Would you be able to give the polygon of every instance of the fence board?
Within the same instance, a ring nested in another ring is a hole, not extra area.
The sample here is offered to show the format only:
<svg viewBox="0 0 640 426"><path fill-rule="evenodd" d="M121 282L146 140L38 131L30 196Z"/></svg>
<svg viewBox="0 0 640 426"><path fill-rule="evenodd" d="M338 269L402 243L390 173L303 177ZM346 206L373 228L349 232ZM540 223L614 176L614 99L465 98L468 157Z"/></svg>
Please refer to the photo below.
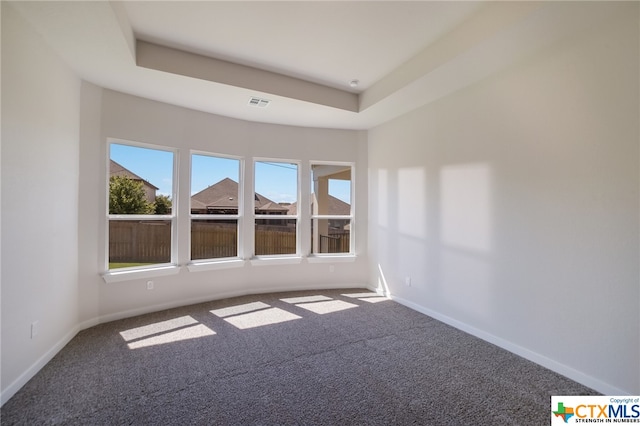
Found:
<svg viewBox="0 0 640 426"><path fill-rule="evenodd" d="M120 263L160 263L171 262L171 221L109 221L109 262ZM237 224L216 222L193 221L191 232L191 260L231 257L237 256L238 244ZM296 237L295 228L287 228L279 230L283 227L257 225L255 233L255 251L258 255L296 254Z"/></svg>
<svg viewBox="0 0 640 426"><path fill-rule="evenodd" d="M255 237L255 251L256 255L267 255L290 254L296 254L296 237L295 228L287 231L277 231L270 229L271 227L256 226Z"/></svg>
<svg viewBox="0 0 640 426"><path fill-rule="evenodd" d="M348 253L350 250L350 234L339 234L335 235L320 235L320 253Z"/></svg>
<svg viewBox="0 0 640 426"><path fill-rule="evenodd" d="M171 225L170 221L110 221L109 226L109 262L136 263L166 263L171 261Z"/></svg>
<svg viewBox="0 0 640 426"><path fill-rule="evenodd" d="M200 221L193 221L191 231L191 260L233 257L237 256L237 242L238 238L237 229L237 224L233 223L215 223Z"/></svg>

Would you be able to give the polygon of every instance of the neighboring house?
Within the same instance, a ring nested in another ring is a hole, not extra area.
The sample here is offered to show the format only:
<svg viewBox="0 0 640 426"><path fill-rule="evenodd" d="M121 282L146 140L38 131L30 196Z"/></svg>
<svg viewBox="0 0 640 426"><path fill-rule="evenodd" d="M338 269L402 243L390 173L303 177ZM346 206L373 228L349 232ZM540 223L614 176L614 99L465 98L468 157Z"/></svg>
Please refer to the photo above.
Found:
<svg viewBox="0 0 640 426"><path fill-rule="evenodd" d="M142 182L143 186L146 196L146 200L151 203L154 203L156 200L156 192L159 188L137 175L124 167L118 163L110 159L110 176L125 176L135 181Z"/></svg>
<svg viewBox="0 0 640 426"><path fill-rule="evenodd" d="M214 184L191 196L191 214L238 214L238 183L228 177ZM255 193L255 213L266 215L297 215L297 203L286 204L273 201L258 193ZM349 204L329 195L328 198L328 206L329 214L334 215L350 215L351 208ZM312 194L312 199L311 206L312 212L316 196Z"/></svg>
<svg viewBox="0 0 640 426"><path fill-rule="evenodd" d="M351 205L331 195L327 195L327 201L328 215L332 215L349 216L351 213ZM341 233L350 229L350 226L342 219L329 219L329 234ZM289 206L289 215L297 215L297 203L294 203ZM310 211L313 212L316 201L316 196L314 192L310 195L312 196Z"/></svg>
<svg viewBox="0 0 640 426"><path fill-rule="evenodd" d="M191 214L238 214L238 197L239 191L237 182L229 178L226 178L191 196ZM288 206L284 206L277 203L258 193L255 193L255 214L262 214L285 215L288 213Z"/></svg>
<svg viewBox="0 0 640 426"><path fill-rule="evenodd" d="M328 204L328 215L334 215L349 216L351 213L351 205L335 197L329 195L327 196ZM297 215L297 203L292 203L289 208L289 215ZM311 204L311 211L313 211L316 198L314 193L311 194L312 199Z"/></svg>

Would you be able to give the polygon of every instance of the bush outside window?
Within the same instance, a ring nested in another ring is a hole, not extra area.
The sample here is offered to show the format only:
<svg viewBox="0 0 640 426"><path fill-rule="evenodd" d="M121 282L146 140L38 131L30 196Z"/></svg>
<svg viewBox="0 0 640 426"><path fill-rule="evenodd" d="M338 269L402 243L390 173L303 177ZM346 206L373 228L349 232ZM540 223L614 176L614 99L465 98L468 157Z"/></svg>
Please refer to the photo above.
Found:
<svg viewBox="0 0 640 426"><path fill-rule="evenodd" d="M312 162L306 172L311 172L310 187L302 199L310 201L310 210L299 209L300 193L300 164L293 160L256 159L253 164L253 187L244 181L244 162L242 158L202 152L191 152L190 167L186 178L190 179L189 210L190 235L189 254L183 255L193 264L229 259L245 259L253 257L298 256L304 252L319 256L353 254L353 163ZM109 271L136 270L178 264L177 223L176 189L177 150L144 144L109 142L107 234L108 247L107 262ZM300 219L310 220L310 248L300 248ZM253 247L243 247L242 241L253 241ZM252 197L243 195L247 189L252 191ZM245 238L243 232L253 233Z"/></svg>
<svg viewBox="0 0 640 426"><path fill-rule="evenodd" d="M108 170L108 270L174 263L173 239L175 224L175 217L172 204L174 198L173 179L175 155L173 151L154 147L113 143L109 143L110 156Z"/></svg>

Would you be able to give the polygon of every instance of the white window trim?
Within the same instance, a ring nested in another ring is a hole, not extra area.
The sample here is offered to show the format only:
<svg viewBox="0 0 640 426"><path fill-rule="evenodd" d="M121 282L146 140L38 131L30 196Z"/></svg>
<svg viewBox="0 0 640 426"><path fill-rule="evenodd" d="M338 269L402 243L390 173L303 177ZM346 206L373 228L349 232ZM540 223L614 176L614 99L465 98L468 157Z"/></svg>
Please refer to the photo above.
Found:
<svg viewBox="0 0 640 426"><path fill-rule="evenodd" d="M133 214L129 215L109 215L109 220L116 221L139 220L156 220L154 221L163 220L172 220L174 216L170 215L144 215Z"/></svg>
<svg viewBox="0 0 640 426"><path fill-rule="evenodd" d="M320 254L312 254L307 257L307 263L350 263L356 261L358 256L354 254L350 253L324 253Z"/></svg>
<svg viewBox="0 0 640 426"><path fill-rule="evenodd" d="M328 258L356 258L355 248L356 234L355 217L356 205L355 201L356 175L356 166L354 162L326 161L310 161L309 170L311 174L314 165L341 166L350 167L351 170L350 207L350 215L314 215L312 211L310 213L310 220L319 219L340 219L344 220L348 219L350 222L350 230L349 253L313 253L312 246L307 259L312 263L319 262L319 259ZM314 191L310 190L310 194Z"/></svg>
<svg viewBox="0 0 640 426"><path fill-rule="evenodd" d="M106 218L104 230L104 261L102 278L108 283L170 275L179 273L178 258L178 209L179 155L179 149L175 148L140 142L114 138L106 138L107 147L105 160L106 166L106 185L104 185ZM168 152L173 153L172 208L170 215L109 215L109 192L111 149L111 144L125 145ZM160 220L169 220L171 224L171 255L170 262L129 268L109 269L109 223L113 220L139 220L143 221Z"/></svg>
<svg viewBox="0 0 640 426"><path fill-rule="evenodd" d="M252 266L266 266L283 265L298 264L302 263L303 258L301 256L293 255L271 255L267 256L258 256L251 259L250 262Z"/></svg>
<svg viewBox="0 0 640 426"><path fill-rule="evenodd" d="M273 215L255 214L256 207L255 202L255 197L252 196L251 210L249 214L252 220L252 242L251 253L253 254L251 258L251 264L255 266L269 264L269 265L282 264L300 263L302 258L301 237L301 183L302 161L290 159L253 157L253 172L252 193L256 194L256 163L260 162L273 163L282 163L295 164L297 168L296 182L297 186L296 191L297 215ZM255 255L255 232L256 220L260 219L281 220L296 220L296 253L273 255Z"/></svg>
<svg viewBox="0 0 640 426"><path fill-rule="evenodd" d="M244 157L210 152L199 150L190 150L189 157L189 221L188 244L189 250L188 257L189 261L187 267L191 272L218 269L223 269L244 266L243 253L243 233L244 201L245 181L244 170L245 162ZM238 214L234 215L198 214L191 214L191 187L193 176L193 169L192 164L194 155L220 158L234 160L238 160ZM193 260L191 257L191 227L193 220L208 220L237 220L237 255L232 257L200 259Z"/></svg>
<svg viewBox="0 0 640 426"><path fill-rule="evenodd" d="M248 261L238 258L221 258L219 259L210 259L199 261L193 261L188 264L187 267L190 272L194 272L225 269L244 267Z"/></svg>
<svg viewBox="0 0 640 426"><path fill-rule="evenodd" d="M177 265L169 264L159 264L153 266L130 268L125 268L107 271L106 273L102 274L102 277L106 283L111 283L135 280L152 278L171 275L175 275L179 273L181 268Z"/></svg>
<svg viewBox="0 0 640 426"><path fill-rule="evenodd" d="M184 265L191 272L206 271L253 266L290 265L306 262L310 264L327 263L344 263L355 262L358 256L355 251L356 229L355 223L356 175L354 162L324 161L308 161L278 158L252 157L253 169L247 170L245 157L194 150L189 150L189 169L183 179L188 179L189 194L191 185L192 171L191 167L193 155L199 155L239 160L238 192L238 215L202 214L191 214L190 195L188 202L178 203L180 174L180 149L132 141L108 138L107 143L107 184L105 188L106 210L104 272L101 277L108 283L128 281L178 274ZM108 215L110 147L112 143L171 152L174 157L172 198L173 206L171 215ZM109 244L109 224L110 220L167 220L171 222L171 262L137 267L108 270ZM297 200L298 206L296 215L268 215L255 213L255 199L246 194L255 194L255 169L258 162L288 163L297 165ZM350 215L314 215L305 204L309 202L312 191L309 180L314 165L330 165L351 167ZM238 252L236 257L204 259L184 261L191 258L191 225L193 220L231 220L237 220L238 232ZM306 249L302 247L305 240L302 232L310 232L309 225L313 219L341 219L350 221L350 251L346 253L312 253L312 248ZM296 220L296 253L277 255L255 255L255 225L257 219L286 220ZM188 233L188 252L181 254L182 263L178 264L178 226L187 226L178 220L181 215L180 206L188 209L182 212L188 219L188 229L180 231ZM305 189L302 185L303 181L309 187ZM307 173L306 180L302 173Z"/></svg>

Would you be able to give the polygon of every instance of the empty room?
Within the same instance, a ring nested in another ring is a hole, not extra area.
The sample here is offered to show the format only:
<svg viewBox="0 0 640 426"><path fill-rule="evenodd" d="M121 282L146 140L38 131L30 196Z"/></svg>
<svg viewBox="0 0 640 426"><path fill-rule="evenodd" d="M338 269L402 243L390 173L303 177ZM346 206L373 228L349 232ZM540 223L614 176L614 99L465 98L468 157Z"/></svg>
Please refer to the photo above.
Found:
<svg viewBox="0 0 640 426"><path fill-rule="evenodd" d="M640 2L237 1L1 1L1 375L2 424L532 424L569 423L587 418L566 399L559 405L554 397L640 396ZM625 416L625 420L639 420L638 402Z"/></svg>

